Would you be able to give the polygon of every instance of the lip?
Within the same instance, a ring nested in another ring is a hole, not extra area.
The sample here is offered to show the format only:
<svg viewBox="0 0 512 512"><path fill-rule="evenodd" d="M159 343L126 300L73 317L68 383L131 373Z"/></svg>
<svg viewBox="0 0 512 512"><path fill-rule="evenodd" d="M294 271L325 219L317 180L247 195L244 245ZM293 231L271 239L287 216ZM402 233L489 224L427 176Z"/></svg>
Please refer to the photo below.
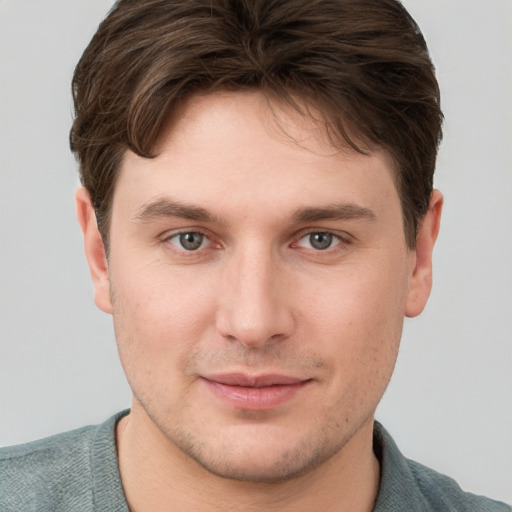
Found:
<svg viewBox="0 0 512 512"><path fill-rule="evenodd" d="M277 408L292 399L302 389L311 383L311 379L303 379L295 377L277 374L251 375L240 373L231 373L201 376L203 381L212 393L226 403L236 408L256 411L261 410L269 410Z"/></svg>

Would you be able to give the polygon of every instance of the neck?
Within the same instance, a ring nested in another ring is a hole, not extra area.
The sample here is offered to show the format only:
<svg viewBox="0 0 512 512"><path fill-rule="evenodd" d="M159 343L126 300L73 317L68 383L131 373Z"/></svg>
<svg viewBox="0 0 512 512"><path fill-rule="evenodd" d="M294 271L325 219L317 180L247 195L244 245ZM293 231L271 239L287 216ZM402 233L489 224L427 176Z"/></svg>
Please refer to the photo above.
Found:
<svg viewBox="0 0 512 512"><path fill-rule="evenodd" d="M343 511L360 512L373 510L379 486L380 471L379 464L372 450L373 417L363 424L341 450L320 466L304 475L284 482L274 483L260 483L236 481L214 475L182 453L175 445L168 441L140 407L134 405L132 412L118 423L116 433L121 480L131 512L155 512L178 511L213 512L229 510L241 510L253 512L292 511Z"/></svg>

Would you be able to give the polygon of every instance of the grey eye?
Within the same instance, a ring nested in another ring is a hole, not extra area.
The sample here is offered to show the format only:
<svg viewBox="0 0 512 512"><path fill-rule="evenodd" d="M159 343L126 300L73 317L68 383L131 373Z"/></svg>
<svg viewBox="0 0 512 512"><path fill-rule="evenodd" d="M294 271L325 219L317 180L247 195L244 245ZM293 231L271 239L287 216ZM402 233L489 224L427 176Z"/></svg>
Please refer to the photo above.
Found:
<svg viewBox="0 0 512 512"><path fill-rule="evenodd" d="M203 234L196 232L192 232L188 233L184 233L180 234L172 238L178 238L180 246L184 249L188 251L193 251L197 250L202 247L205 237Z"/></svg>
<svg viewBox="0 0 512 512"><path fill-rule="evenodd" d="M319 250L324 250L330 248L332 244L333 240L333 234L326 232L319 232L315 233L308 234L309 243L312 248Z"/></svg>

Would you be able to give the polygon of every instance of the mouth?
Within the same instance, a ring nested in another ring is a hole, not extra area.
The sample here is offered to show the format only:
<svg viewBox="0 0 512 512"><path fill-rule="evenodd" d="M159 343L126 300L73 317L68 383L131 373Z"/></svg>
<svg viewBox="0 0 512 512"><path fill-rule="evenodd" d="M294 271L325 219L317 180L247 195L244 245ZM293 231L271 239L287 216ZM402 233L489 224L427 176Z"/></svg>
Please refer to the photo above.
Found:
<svg viewBox="0 0 512 512"><path fill-rule="evenodd" d="M255 376L241 373L231 373L229 374L222 374L202 376L202 380L214 395L225 403L237 409L244 409L253 411L274 409L286 403L296 396L300 391L311 383L313 379L303 379L284 375L274 374L259 375Z"/></svg>

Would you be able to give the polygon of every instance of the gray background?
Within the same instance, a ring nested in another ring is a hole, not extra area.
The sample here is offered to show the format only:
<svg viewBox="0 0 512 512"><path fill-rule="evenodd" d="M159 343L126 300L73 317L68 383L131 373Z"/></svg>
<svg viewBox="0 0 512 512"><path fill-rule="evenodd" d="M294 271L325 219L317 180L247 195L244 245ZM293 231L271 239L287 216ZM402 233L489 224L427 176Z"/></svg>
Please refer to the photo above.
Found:
<svg viewBox="0 0 512 512"><path fill-rule="evenodd" d="M404 2L423 29L438 69L446 118L445 137L440 154L436 184L445 194L446 203L443 224L435 259L435 285L429 306L421 318L407 321L397 369L377 415L395 437L406 455L455 477L464 488L512 502L512 151L512 2L508 0L408 0ZM118 362L110 317L95 309L79 231L74 218L73 191L77 184L76 165L66 146L71 117L69 84L73 67L111 3L107 0L0 0L0 444L19 443L90 423L99 422L130 403L130 393Z"/></svg>

